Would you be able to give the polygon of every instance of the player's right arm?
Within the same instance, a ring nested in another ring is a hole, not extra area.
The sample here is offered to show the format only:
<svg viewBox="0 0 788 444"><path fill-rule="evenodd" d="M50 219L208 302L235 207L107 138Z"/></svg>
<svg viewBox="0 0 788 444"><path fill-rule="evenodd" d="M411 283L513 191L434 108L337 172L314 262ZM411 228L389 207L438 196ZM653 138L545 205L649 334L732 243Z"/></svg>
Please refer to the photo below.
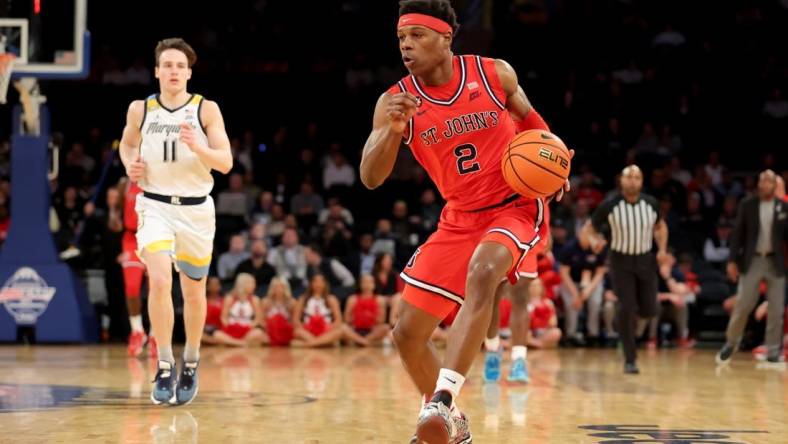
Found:
<svg viewBox="0 0 788 444"><path fill-rule="evenodd" d="M379 99L376 105L373 120L373 128L364 147L360 167L360 177L363 184L369 189L373 189L381 185L390 174L396 161L397 152L401 144L408 122L415 114L418 104L418 99L407 91L395 94L384 93Z"/></svg>
<svg viewBox="0 0 788 444"><path fill-rule="evenodd" d="M144 110L145 102L141 100L136 100L131 103L128 109L126 121L119 147L121 160L125 167L127 176L134 182L138 182L145 177L145 164L141 158L140 147L142 137L141 130L142 121L144 116Z"/></svg>

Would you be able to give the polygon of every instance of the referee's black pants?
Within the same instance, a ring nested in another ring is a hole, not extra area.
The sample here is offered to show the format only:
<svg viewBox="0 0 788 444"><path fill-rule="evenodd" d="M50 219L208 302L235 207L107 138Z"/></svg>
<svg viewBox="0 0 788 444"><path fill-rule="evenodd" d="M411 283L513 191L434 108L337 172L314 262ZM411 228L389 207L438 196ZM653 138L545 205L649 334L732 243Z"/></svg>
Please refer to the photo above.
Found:
<svg viewBox="0 0 788 444"><path fill-rule="evenodd" d="M635 342L637 318L650 318L656 315L657 305L657 277L658 269L655 255L651 253L636 255L624 254L610 251L610 269L614 291L619 301L618 322L618 330L627 363L634 363L636 359L636 347Z"/></svg>

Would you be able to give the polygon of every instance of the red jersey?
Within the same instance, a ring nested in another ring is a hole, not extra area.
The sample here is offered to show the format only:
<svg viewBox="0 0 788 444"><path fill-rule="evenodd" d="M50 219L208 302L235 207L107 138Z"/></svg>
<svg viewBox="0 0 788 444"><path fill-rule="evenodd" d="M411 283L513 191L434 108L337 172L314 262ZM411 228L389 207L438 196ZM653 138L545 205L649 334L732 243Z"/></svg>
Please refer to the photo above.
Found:
<svg viewBox="0 0 788 444"><path fill-rule="evenodd" d="M536 330L543 329L549 327L549 322L555 313L555 309L549 300L544 298L533 304L529 304L530 320L530 330Z"/></svg>
<svg viewBox="0 0 788 444"><path fill-rule="evenodd" d="M405 77L387 91L392 94L406 91L419 98L420 103L417 112L409 122L404 135L404 142L409 146L418 162L422 165L438 188L449 209L468 211L482 208L500 203L514 193L502 177L501 160L504 149L516 133L515 125L506 107L506 96L497 73L494 60L477 56L465 55L453 57L453 78L444 85L435 87L423 85L412 75Z"/></svg>
<svg viewBox="0 0 788 444"><path fill-rule="evenodd" d="M137 214L135 209L137 196L142 190L136 183L129 181L126 189L124 203L123 221L125 230L136 233L138 225L138 221Z"/></svg>
<svg viewBox="0 0 788 444"><path fill-rule="evenodd" d="M207 303L206 316L206 326L212 326L218 328L222 327L221 315L223 307L223 297L213 299L209 299Z"/></svg>

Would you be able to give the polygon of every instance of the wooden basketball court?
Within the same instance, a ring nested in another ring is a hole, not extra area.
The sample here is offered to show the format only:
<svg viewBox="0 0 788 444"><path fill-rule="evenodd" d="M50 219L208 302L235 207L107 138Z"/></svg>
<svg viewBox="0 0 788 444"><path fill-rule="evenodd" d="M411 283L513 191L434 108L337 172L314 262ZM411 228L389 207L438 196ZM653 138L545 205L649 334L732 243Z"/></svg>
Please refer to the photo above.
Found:
<svg viewBox="0 0 788 444"><path fill-rule="evenodd" d="M148 398L153 374L151 361L128 359L122 346L55 346L13 347L0 347L0 443L310 443L407 443L413 431L418 405L416 394L393 349L203 349L199 395L191 405L179 407L153 407ZM475 443L783 443L788 442L788 372L757 370L749 355L740 353L729 368L715 370L712 351L677 351L641 352L641 376L623 376L619 356L612 350L563 350L529 353L532 382L526 386L481 384L481 358L474 368L458 403L471 419Z"/></svg>

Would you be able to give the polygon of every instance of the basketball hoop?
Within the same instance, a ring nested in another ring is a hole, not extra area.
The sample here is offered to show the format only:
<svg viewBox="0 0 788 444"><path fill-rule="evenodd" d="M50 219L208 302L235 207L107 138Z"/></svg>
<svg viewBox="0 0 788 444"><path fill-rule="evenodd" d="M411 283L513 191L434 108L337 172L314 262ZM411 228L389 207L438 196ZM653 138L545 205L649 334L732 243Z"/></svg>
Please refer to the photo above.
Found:
<svg viewBox="0 0 788 444"><path fill-rule="evenodd" d="M7 91L9 87L14 61L16 57L13 53L2 53L0 56L0 104L5 104L6 102Z"/></svg>

